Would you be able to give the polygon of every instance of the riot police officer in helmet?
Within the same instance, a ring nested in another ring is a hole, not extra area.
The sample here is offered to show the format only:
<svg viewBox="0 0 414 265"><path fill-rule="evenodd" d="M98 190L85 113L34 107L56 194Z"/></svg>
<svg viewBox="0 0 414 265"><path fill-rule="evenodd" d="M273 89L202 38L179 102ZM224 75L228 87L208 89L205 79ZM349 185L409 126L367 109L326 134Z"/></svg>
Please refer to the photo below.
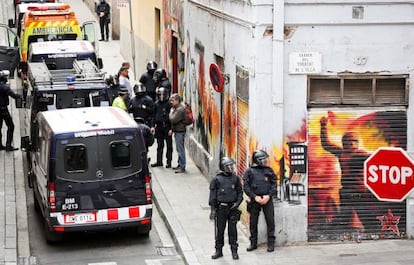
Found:
<svg viewBox="0 0 414 265"><path fill-rule="evenodd" d="M228 235L233 259L239 259L237 251L238 250L237 235L237 223L240 219L241 212L238 209L243 197L242 185L239 177L235 174L233 169L234 165L234 160L228 157L222 157L220 164L220 170L215 177L213 177L210 183L210 187L209 204L212 209L212 214L215 221L215 252L211 258L216 259L222 257L223 255L222 249L224 245L224 232L228 222Z"/></svg>
<svg viewBox="0 0 414 265"><path fill-rule="evenodd" d="M153 78L154 73L157 68L157 63L154 61L148 61L147 64L146 69L147 71L142 74L139 80L139 82L143 84L146 87L147 91L147 95L151 97L155 102L156 100L156 90L157 86Z"/></svg>
<svg viewBox="0 0 414 265"><path fill-rule="evenodd" d="M128 109L129 112L132 113L134 118L140 117L144 119L145 123L149 126L151 125L152 117L154 109L154 102L151 97L149 97L146 93L146 88L140 83L138 83L133 87L135 95L130 101Z"/></svg>
<svg viewBox="0 0 414 265"><path fill-rule="evenodd" d="M155 70L153 77L154 82L155 82L157 88L162 87L163 87L168 90L168 95L170 95L172 90L172 88L171 83L166 74L166 72L164 69L160 68L159 68Z"/></svg>
<svg viewBox="0 0 414 265"><path fill-rule="evenodd" d="M172 136L168 133L171 129L171 124L169 118L169 114L171 109L171 105L169 101L168 91L163 87L159 87L157 90L157 96L158 100L155 102L153 120L151 129L154 134L157 141L157 158L155 163L151 164L152 167L156 167L163 166L163 157L164 147L166 144L166 168L171 168L172 153L173 151Z"/></svg>
<svg viewBox="0 0 414 265"><path fill-rule="evenodd" d="M274 252L275 236L275 231L274 208L272 197L276 192L277 187L276 184L276 176L273 170L265 164L269 156L265 150L257 150L253 153L252 160L253 164L246 170L243 177L244 183L243 187L245 192L250 199L249 206L248 206L250 214L250 245L247 249L248 252L257 249L258 231L257 227L259 215L262 208L264 213L267 227L267 252Z"/></svg>

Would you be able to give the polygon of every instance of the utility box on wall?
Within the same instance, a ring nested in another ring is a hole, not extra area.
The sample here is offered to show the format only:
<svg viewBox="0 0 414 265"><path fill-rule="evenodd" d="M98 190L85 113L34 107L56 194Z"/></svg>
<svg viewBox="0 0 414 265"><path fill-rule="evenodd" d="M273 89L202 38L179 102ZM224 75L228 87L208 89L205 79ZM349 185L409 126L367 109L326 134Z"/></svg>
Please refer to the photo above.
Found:
<svg viewBox="0 0 414 265"><path fill-rule="evenodd" d="M301 204L300 197L306 195L305 189L305 185L307 169L307 145L302 142L288 142L289 150L289 159L290 163L289 178L285 182L285 196L290 203L295 204Z"/></svg>

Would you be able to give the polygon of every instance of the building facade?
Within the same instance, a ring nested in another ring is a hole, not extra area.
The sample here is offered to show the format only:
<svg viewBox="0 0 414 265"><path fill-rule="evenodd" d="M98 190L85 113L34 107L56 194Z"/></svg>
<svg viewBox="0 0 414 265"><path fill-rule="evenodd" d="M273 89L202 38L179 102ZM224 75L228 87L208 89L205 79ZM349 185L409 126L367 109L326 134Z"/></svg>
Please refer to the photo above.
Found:
<svg viewBox="0 0 414 265"><path fill-rule="evenodd" d="M344 1L340 0L312 1L308 0L212 0L163 0L147 6L143 3L152 1L133 1L137 6L132 5L135 43L137 69L145 69L146 60L159 57L160 66L165 68L176 92L180 93L193 109L195 120L187 135L187 151L208 179L215 174L221 156L235 157L239 176L248 167L254 150L263 148L271 155L270 164L277 174L279 186L276 207L277 241L278 245L295 242L412 237L414 226L412 218L412 199L392 203L379 201L363 185L363 161L379 147L401 147L410 153L414 150L412 114L414 54L414 5L412 1L393 0ZM127 38L129 28L126 14L121 9L121 44L126 53L129 46ZM213 64L221 69L223 86L216 86ZM150 32L159 16L159 33ZM248 222L248 215L244 208L243 221ZM260 233L264 241L264 226L262 221Z"/></svg>

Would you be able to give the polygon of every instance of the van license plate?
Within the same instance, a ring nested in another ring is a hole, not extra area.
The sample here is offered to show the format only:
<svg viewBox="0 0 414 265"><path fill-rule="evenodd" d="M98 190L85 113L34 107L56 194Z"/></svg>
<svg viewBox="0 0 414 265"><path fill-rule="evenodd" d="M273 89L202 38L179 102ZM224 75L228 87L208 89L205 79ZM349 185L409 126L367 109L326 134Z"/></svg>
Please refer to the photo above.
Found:
<svg viewBox="0 0 414 265"><path fill-rule="evenodd" d="M96 213L86 213L82 214L72 214L64 215L64 217L65 223L72 224L80 224L85 223L96 222Z"/></svg>

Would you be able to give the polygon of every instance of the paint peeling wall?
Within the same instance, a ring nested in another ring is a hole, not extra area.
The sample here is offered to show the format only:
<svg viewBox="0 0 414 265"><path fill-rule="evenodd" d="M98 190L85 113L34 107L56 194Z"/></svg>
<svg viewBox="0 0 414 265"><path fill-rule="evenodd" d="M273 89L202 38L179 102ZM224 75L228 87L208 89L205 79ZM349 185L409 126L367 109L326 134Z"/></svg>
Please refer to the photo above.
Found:
<svg viewBox="0 0 414 265"><path fill-rule="evenodd" d="M195 161L207 176L212 176L218 168L218 162L221 154L236 157L237 131L242 129L237 120L237 89L238 67L248 74L248 82L247 87L250 97L247 110L248 124L252 124L247 128L247 143L255 143L248 146L252 148L263 147L270 151L274 143L272 126L277 126L275 121L270 121L268 116L262 114L272 112L271 98L267 96L271 94L272 44L271 37L265 34L266 30L272 23L271 4L267 1L257 1L253 3L249 1L203 1L187 0L185 4L184 12L186 36L184 46L186 47L185 80L186 95L192 102L198 118L190 136L189 149ZM216 56L222 57L224 62L222 69L228 81L221 95L212 88L209 75L208 68L212 63L217 63ZM250 129L258 126L260 130L256 131ZM256 141L257 137L262 138L260 143Z"/></svg>
<svg viewBox="0 0 414 265"><path fill-rule="evenodd" d="M354 3L344 4L321 4L315 5L308 1L302 1L308 4L293 4L298 1L287 1L285 26L287 34L285 44L285 54L288 55L294 52L320 52L322 56L322 74L355 73L412 73L414 55L413 51L414 23L412 12L414 8L412 4L379 5L371 1L364 6L365 14L362 19L354 19L352 15ZM286 132L294 130L306 111L306 98L307 76L287 74L285 80L286 108L291 109L300 107L300 111L289 114L289 118L286 118ZM285 56L285 70L289 69L289 56ZM313 16L316 12L319 16Z"/></svg>
<svg viewBox="0 0 414 265"><path fill-rule="evenodd" d="M307 104L309 75L396 74L407 74L413 84L414 54L413 3L409 1L386 1L382 0L352 1L329 0L325 1L296 0L276 1L251 1L163 0L164 33L163 52L163 64L170 74L174 71L171 37L174 33L178 41L178 48L184 58L179 74L178 92L191 104L196 121L187 134L187 149L198 166L208 178L217 171L220 155L228 155L237 158L238 173L241 174L248 165L251 153L258 148L266 149L271 156L271 165L279 177L280 188L278 195L280 200L276 205L277 245L307 241L308 211L308 179L306 163L304 173L294 167L292 151L306 150L309 143L309 110ZM211 63L220 64L227 81L221 94L215 91L210 84L208 69ZM410 117L414 114L410 104L407 110L407 150L412 152L414 143L412 138L413 126ZM308 62L298 57L312 53L311 68L305 66ZM281 26L283 32L280 39L274 34ZM259 237L265 226L261 223ZM296 193L292 184L298 184ZM282 21L277 20L283 15Z"/></svg>
<svg viewBox="0 0 414 265"><path fill-rule="evenodd" d="M308 108L307 104L308 92L308 77L314 75L328 76L366 74L377 75L381 74L390 75L404 74L409 76L409 84L413 83L414 55L414 32L413 3L408 1L366 1L362 3L358 1L330 1L318 2L302 0L286 0L285 5L284 80L285 113L284 118L284 135L286 142L297 141L306 143L313 152L313 146L319 142L313 138L309 113L317 108ZM335 216L335 206L340 207L338 202L320 208L314 198L324 194L315 189L315 177L321 173L310 175L306 182L308 193L302 202L310 208L308 214L305 218L314 218L315 208L326 214L325 225L335 227L335 233L328 234L326 227L319 231L324 231L316 237L307 240L328 240L341 237L346 240L355 240L349 232L349 227L356 228L355 222L346 229L338 228ZM412 118L413 112L411 100L407 109L407 151L413 150L413 129ZM312 68L298 67L299 63L306 63L310 61L292 56L300 53L302 57L312 53L315 57L311 60ZM402 211L395 210L401 218L400 230L406 230L404 206L398 205ZM380 220L374 217L370 221L381 229ZM367 108L354 106L352 110L361 112ZM409 97L414 98L411 84L408 88L410 92ZM314 223L307 223L308 229L314 228ZM378 216L386 216L388 211L382 211ZM392 236L400 236L400 234L387 231ZM310 161L316 157L309 152ZM319 111L329 111L333 108L326 108ZM381 111L388 111L387 107L383 107ZM361 225L357 229L364 231ZM286 165L289 171L289 160ZM306 236L311 234L309 229ZM319 130L319 124L315 127ZM298 213L292 214L298 217ZM291 233L295 231L286 231Z"/></svg>

